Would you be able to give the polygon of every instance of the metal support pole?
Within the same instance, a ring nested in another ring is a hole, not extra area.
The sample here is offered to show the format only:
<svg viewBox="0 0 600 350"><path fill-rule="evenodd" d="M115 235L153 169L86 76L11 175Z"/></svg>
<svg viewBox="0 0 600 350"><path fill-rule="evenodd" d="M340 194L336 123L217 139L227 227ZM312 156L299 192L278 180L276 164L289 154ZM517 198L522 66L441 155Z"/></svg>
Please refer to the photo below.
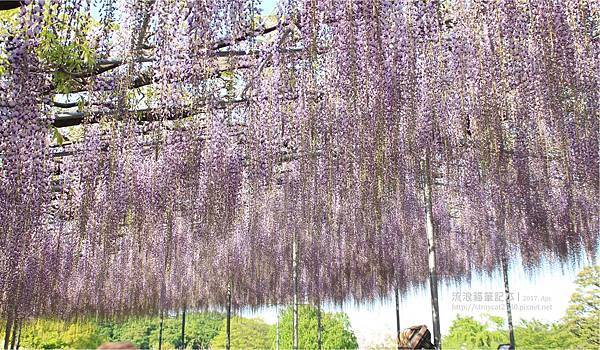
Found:
<svg viewBox="0 0 600 350"><path fill-rule="evenodd" d="M20 320L16 319L13 325L12 337L11 338L10 345L10 349L14 349L16 344L17 332L19 325L19 321Z"/></svg>
<svg viewBox="0 0 600 350"><path fill-rule="evenodd" d="M19 329L18 332L16 345L15 349L18 350L20 347L20 343L21 333L23 324L23 320L19 325Z"/></svg>
<svg viewBox="0 0 600 350"><path fill-rule="evenodd" d="M429 156L427 152L422 162L423 164L424 194L426 221L426 229L428 248L428 257L429 275L432 310L432 316L434 343L436 349L441 350L441 336L439 314L438 283L437 278L436 258L435 239L435 234L433 221L432 204L432 196L431 177L429 163Z"/></svg>
<svg viewBox="0 0 600 350"><path fill-rule="evenodd" d="M298 324L298 249L297 234L294 229L293 240L292 253L293 293L293 350L298 350L299 345Z"/></svg>
<svg viewBox="0 0 600 350"><path fill-rule="evenodd" d="M279 312L278 307L276 310L277 314L276 327L276 350L280 350L280 338L279 321Z"/></svg>
<svg viewBox="0 0 600 350"><path fill-rule="evenodd" d="M317 308L317 349L320 350L321 350L322 346L322 334L321 315L321 304L319 300Z"/></svg>
<svg viewBox="0 0 600 350"><path fill-rule="evenodd" d="M182 317L181 334L181 349L185 349L186 346L185 341L185 332L186 314L186 306L184 305L182 313Z"/></svg>
<svg viewBox="0 0 600 350"><path fill-rule="evenodd" d="M10 313L8 318L6 322L5 331L4 344L3 349L9 349L10 342L10 338L11 332L13 325L13 321L12 316Z"/></svg>
<svg viewBox="0 0 600 350"><path fill-rule="evenodd" d="M507 319L509 331L509 337L510 345L511 349L515 349L515 339L513 323L512 318L512 313L510 292L509 288L508 275L508 264L507 260L505 256L503 256L501 261L503 276L505 291L506 302L507 310Z"/></svg>
<svg viewBox="0 0 600 350"><path fill-rule="evenodd" d="M230 329L231 323L231 303L232 293L231 282L229 282L227 288L227 304L226 311L227 315L226 326L226 350L230 350L231 342L231 327Z"/></svg>
<svg viewBox="0 0 600 350"><path fill-rule="evenodd" d="M161 310L160 314L160 318L159 335L159 343L158 350L162 350L163 331L163 321L164 323L163 317L164 319L163 311Z"/></svg>
<svg viewBox="0 0 600 350"><path fill-rule="evenodd" d="M400 350L400 325L399 298L399 292L397 287L395 287L395 295L396 315L396 334L397 346L398 350Z"/></svg>

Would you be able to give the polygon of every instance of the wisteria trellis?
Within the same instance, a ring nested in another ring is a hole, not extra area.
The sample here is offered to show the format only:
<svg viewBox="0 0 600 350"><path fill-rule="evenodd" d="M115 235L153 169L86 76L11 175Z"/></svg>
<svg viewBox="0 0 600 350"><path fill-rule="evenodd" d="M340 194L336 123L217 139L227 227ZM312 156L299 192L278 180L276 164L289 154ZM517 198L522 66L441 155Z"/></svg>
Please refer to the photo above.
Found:
<svg viewBox="0 0 600 350"><path fill-rule="evenodd" d="M599 226L598 102L600 3L590 0L403 1L283 0L274 26L260 21L257 0L105 0L93 2L102 11L97 30L90 34L100 61L118 62L111 70L84 76L79 91L88 91L80 114L82 139L64 146L51 145L51 126L61 124L70 115L57 112L50 68L38 59L34 50L49 9L66 14L90 10L91 1L26 0L21 8L20 29L1 39L9 68L0 78L0 318L10 320L49 315L68 317L83 314L110 316L223 305L229 285L234 285L233 304L255 306L292 301L292 240L296 236L300 297L313 300L362 301L423 284L428 277L422 163L428 160L439 277L447 282L499 268L502 256L532 269L544 259L566 261L597 253ZM151 86L143 108L131 98L133 90ZM74 40L74 33L60 33L65 41Z"/></svg>

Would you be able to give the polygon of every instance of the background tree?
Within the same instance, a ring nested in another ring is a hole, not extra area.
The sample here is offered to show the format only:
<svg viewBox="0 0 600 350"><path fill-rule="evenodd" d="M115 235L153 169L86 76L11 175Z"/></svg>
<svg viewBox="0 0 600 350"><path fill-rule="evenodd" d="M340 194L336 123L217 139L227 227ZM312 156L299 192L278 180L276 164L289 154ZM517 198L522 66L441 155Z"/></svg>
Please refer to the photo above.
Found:
<svg viewBox="0 0 600 350"><path fill-rule="evenodd" d="M503 318L486 316L483 323L478 321L472 317L464 317L458 316L453 322L449 329L449 334L443 340L444 347L452 349L497 349L498 345L504 343L508 343L508 338L504 329L501 328L504 322Z"/></svg>
<svg viewBox="0 0 600 350"><path fill-rule="evenodd" d="M150 347L150 336L154 331L158 332L159 324L159 319L155 317L153 318L146 317L142 318L133 318L121 323L109 323L105 326L111 328L110 341L130 341L140 348L145 349Z"/></svg>
<svg viewBox="0 0 600 350"><path fill-rule="evenodd" d="M205 312L207 313L190 314L186 320L186 347L194 349L208 349L211 341L218 335L225 317L223 314L214 312Z"/></svg>
<svg viewBox="0 0 600 350"><path fill-rule="evenodd" d="M162 344L162 349L178 349L181 343L181 322L179 318L173 317L165 317L163 321ZM150 348L158 348L160 340L160 328L159 326L160 318L155 318L157 327L153 329L149 336L149 342Z"/></svg>
<svg viewBox="0 0 600 350"><path fill-rule="evenodd" d="M351 328L347 314L343 313L335 313L321 312L322 338L322 349L358 349L358 343L356 337ZM299 309L299 348L306 349L317 349L317 309L309 305L302 305ZM293 320L292 308L287 308L282 311L280 315L280 345L281 349L291 349L292 345L293 329L292 330ZM274 326L272 332L274 340L275 331Z"/></svg>
<svg viewBox="0 0 600 350"><path fill-rule="evenodd" d="M571 296L570 305L564 318L564 324L566 328L584 342L600 349L600 265L585 267L578 275L576 282L578 286L576 292Z"/></svg>
<svg viewBox="0 0 600 350"><path fill-rule="evenodd" d="M159 330L160 317L144 317L142 318L133 318L120 323L104 322L101 327L108 336L109 340L114 342L129 341L135 344L140 348L145 349L153 347L158 347L160 328ZM200 313L188 313L186 317L185 344L186 348L197 349L207 349L212 339L218 334L224 315L216 312L202 312ZM181 316L177 317L166 317L163 322L163 348L170 349L181 348Z"/></svg>
<svg viewBox="0 0 600 350"><path fill-rule="evenodd" d="M527 350L542 349L591 349L590 345L578 340L574 334L568 331L561 322L551 323L545 323L538 320L531 320L529 321L521 320L519 326L515 328L516 348Z"/></svg>
<svg viewBox="0 0 600 350"><path fill-rule="evenodd" d="M271 335L271 325L270 325L259 319L253 319L237 317L231 317L231 334L230 338L231 342L231 349L266 349L270 347L273 342ZM219 332L216 337L211 341L211 349L224 349L226 342L226 320L223 320Z"/></svg>

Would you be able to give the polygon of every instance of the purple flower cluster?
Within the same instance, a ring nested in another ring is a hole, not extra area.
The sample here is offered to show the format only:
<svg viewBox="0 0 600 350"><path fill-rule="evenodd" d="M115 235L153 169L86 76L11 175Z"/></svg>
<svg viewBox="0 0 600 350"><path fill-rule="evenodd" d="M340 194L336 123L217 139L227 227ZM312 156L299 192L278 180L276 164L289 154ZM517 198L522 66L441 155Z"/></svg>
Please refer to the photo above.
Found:
<svg viewBox="0 0 600 350"><path fill-rule="evenodd" d="M403 291L423 285L428 279L428 254L425 230L424 178L430 178L439 276L446 283L497 270L503 257L533 269L545 260L567 262L596 256L599 230L598 87L598 45L591 13L599 12L596 2L583 0L422 1L299 0L280 7L282 21L277 30L261 36L255 17L257 1L158 0L145 2L125 1L113 42L121 44L111 52L108 38L101 43L103 55L116 54L132 63L111 73L91 79L89 99L110 101L100 118L93 119L94 103L86 104L82 139L66 147L69 156L52 157L48 131L53 119L44 96L45 77L37 72L33 51L40 15L35 4L24 8L24 20L33 32L14 38L10 72L0 78L0 318L9 319L50 315L70 317L80 314L116 316L195 307L213 307L225 304L228 283L233 285L233 305L242 306L289 303L293 293L292 248L297 243L301 298L339 302L373 300L397 288ZM148 68L153 74L144 102L149 111L143 122L135 111L132 84ZM154 57L148 66L134 62L141 50L136 41L145 22Z"/></svg>

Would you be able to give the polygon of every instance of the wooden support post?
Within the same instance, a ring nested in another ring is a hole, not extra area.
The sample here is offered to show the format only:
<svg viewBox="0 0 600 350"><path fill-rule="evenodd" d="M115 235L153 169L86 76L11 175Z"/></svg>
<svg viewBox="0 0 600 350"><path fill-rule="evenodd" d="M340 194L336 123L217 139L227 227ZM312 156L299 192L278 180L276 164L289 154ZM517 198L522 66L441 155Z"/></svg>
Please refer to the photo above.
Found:
<svg viewBox="0 0 600 350"><path fill-rule="evenodd" d="M436 349L441 350L441 336L439 314L438 283L437 278L436 256L434 222L432 210L432 186L429 162L429 154L427 153L424 158L422 170L423 174L423 182L426 222L426 229L428 248L428 258L429 276L431 299L434 342Z"/></svg>

